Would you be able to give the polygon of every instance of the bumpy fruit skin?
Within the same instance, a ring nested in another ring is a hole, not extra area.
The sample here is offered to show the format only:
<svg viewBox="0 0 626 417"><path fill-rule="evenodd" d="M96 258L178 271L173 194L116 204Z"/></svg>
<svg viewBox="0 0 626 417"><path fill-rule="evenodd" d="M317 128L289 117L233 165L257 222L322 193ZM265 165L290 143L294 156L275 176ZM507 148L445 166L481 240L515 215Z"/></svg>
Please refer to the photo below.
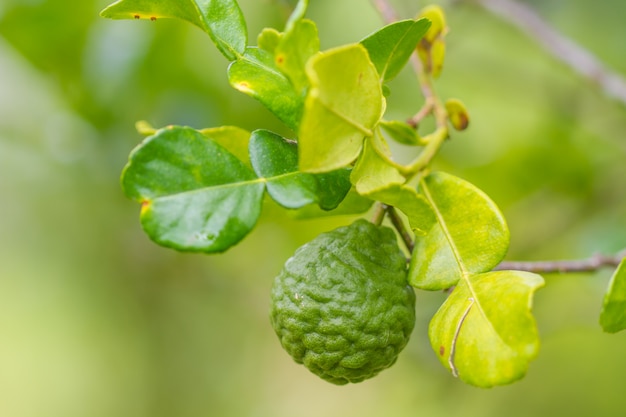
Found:
<svg viewBox="0 0 626 417"><path fill-rule="evenodd" d="M330 382L340 385L359 382L372 377L393 364L408 341L415 322L415 292L407 285L406 258L397 245L396 236L390 228L376 226L364 220L359 220L352 224L320 235L297 250L274 281L272 289L271 321L283 347L297 363L303 364L313 373Z"/></svg>

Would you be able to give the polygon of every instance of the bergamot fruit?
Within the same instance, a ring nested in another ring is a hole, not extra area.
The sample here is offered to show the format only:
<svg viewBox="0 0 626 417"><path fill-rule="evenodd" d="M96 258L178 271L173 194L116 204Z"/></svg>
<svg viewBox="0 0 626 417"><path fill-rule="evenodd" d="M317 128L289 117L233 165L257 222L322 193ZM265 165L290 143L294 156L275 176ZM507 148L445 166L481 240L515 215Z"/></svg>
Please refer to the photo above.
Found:
<svg viewBox="0 0 626 417"><path fill-rule="evenodd" d="M389 228L377 226L365 220L358 220L352 224L322 234L298 249L275 279L272 289L271 321L283 347L297 363L303 364L313 373L330 382L340 385L359 382L372 377L393 364L408 341L415 322L415 293L407 283L406 258L398 246L394 232Z"/></svg>

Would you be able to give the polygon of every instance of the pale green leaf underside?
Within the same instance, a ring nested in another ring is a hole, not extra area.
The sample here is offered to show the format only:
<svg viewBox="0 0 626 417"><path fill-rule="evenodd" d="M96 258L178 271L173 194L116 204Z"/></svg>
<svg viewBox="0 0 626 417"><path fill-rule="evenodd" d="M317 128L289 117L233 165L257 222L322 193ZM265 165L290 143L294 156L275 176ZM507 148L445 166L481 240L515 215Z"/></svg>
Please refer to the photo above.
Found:
<svg viewBox="0 0 626 417"><path fill-rule="evenodd" d="M388 163L386 159L379 154L372 143L373 138L368 138L364 143L360 154L354 166L351 177L351 181L355 186L357 191L363 195L368 195L376 191L384 189L395 184L404 184L406 180L395 167Z"/></svg>
<svg viewBox="0 0 626 417"><path fill-rule="evenodd" d="M454 176L441 172L434 172L422 180L418 190L430 204L436 216L436 221L426 235L416 237L416 243L409 270L409 281L414 287L430 290L439 290L449 288L457 284L462 276L490 271L503 259L508 249L510 236L505 220L498 208L483 192L468 182Z"/></svg>
<svg viewBox="0 0 626 417"><path fill-rule="evenodd" d="M196 25L208 34L225 57L229 60L233 60L244 52L247 42L247 30L246 23L241 10L236 0L120 0L106 7L100 14L104 17L114 19L135 19L144 18L148 19L175 18L181 19Z"/></svg>
<svg viewBox="0 0 626 417"><path fill-rule="evenodd" d="M539 346L539 340L534 319L531 313L533 293L545 283L540 276L532 273L517 271L498 271L470 276L460 281L452 293L433 318L429 327L429 337L433 348L442 364L466 383L481 387L489 387L511 383L523 377L527 370L530 361L536 356Z"/></svg>
<svg viewBox="0 0 626 417"><path fill-rule="evenodd" d="M367 138L365 142L361 153L353 169L351 179L357 190L361 195L397 208L403 212L407 217L413 230L419 234L425 234L432 226L435 220L434 213L422 195L418 194L415 189L405 185L406 180L395 167L388 163L374 148L371 142L373 138Z"/></svg>
<svg viewBox="0 0 626 417"><path fill-rule="evenodd" d="M614 333L626 329L626 258L620 264L612 276L607 293L606 293L600 318L600 323L605 332Z"/></svg>
<svg viewBox="0 0 626 417"><path fill-rule="evenodd" d="M305 107L299 131L300 170L311 172L324 172L346 166L356 159L361 149L364 138L373 135L372 131L382 115L384 105L382 91L376 69L369 59L367 51L361 44L353 44L323 52L311 58L307 65L307 73L311 87L305 101Z"/></svg>

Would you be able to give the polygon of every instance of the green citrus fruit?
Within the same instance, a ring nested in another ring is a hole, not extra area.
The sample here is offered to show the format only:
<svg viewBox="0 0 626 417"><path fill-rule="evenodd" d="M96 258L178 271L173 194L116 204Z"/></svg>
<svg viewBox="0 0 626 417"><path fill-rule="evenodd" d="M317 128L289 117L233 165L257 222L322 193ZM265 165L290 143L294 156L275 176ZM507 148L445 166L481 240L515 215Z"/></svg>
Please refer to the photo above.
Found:
<svg viewBox="0 0 626 417"><path fill-rule="evenodd" d="M271 321L282 345L297 363L304 364L310 371L326 380L339 385L359 382L374 376L394 363L399 353L407 343L415 323L415 293L407 283L406 258L399 248L394 232L389 228L377 226L364 220L359 220L352 224L320 235L297 250L274 281L272 292Z"/></svg>

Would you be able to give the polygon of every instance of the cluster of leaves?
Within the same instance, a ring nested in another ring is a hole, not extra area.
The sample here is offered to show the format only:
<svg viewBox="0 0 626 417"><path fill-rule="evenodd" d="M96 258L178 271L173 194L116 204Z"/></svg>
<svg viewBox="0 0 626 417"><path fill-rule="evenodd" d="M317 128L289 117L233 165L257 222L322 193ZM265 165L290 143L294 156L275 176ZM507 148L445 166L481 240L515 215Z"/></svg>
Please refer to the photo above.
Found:
<svg viewBox="0 0 626 417"><path fill-rule="evenodd" d="M430 324L429 333L432 345L442 364L465 382L484 387L509 383L523 376L538 350L538 333L530 311L534 291L544 284L540 275L519 271L492 271L506 255L510 237L504 218L494 203L474 185L444 172L429 172L430 161L448 135L448 125L461 130L468 126L467 111L457 99L442 105L429 103L439 122L432 133L421 138L409 122L384 120L388 82L396 76L416 49L427 77L436 77L441 70L445 53L445 20L439 8L426 8L418 19L403 20L388 25L359 42L321 52L315 23L304 17L309 1L300 0L282 32L267 27L258 35L257 46L248 46L246 21L236 0L121 0L104 9L102 16L117 19L145 19L176 18L188 21L206 32L229 62L228 79L233 87L259 101L296 134L292 140L266 130L249 131L229 126L199 130L174 125L158 130L143 126L148 136L131 154L121 179L126 194L141 204L141 223L148 236L159 244L184 251L217 253L234 246L255 227L266 194L282 207L314 213L363 213L375 202L398 208L406 217L416 238L409 269L409 283L418 290L453 290ZM619 289L608 296L602 320L607 329L624 328L625 272L620 272L621 282L612 286ZM405 165L394 161L387 141L391 139L420 149L415 160Z"/></svg>

